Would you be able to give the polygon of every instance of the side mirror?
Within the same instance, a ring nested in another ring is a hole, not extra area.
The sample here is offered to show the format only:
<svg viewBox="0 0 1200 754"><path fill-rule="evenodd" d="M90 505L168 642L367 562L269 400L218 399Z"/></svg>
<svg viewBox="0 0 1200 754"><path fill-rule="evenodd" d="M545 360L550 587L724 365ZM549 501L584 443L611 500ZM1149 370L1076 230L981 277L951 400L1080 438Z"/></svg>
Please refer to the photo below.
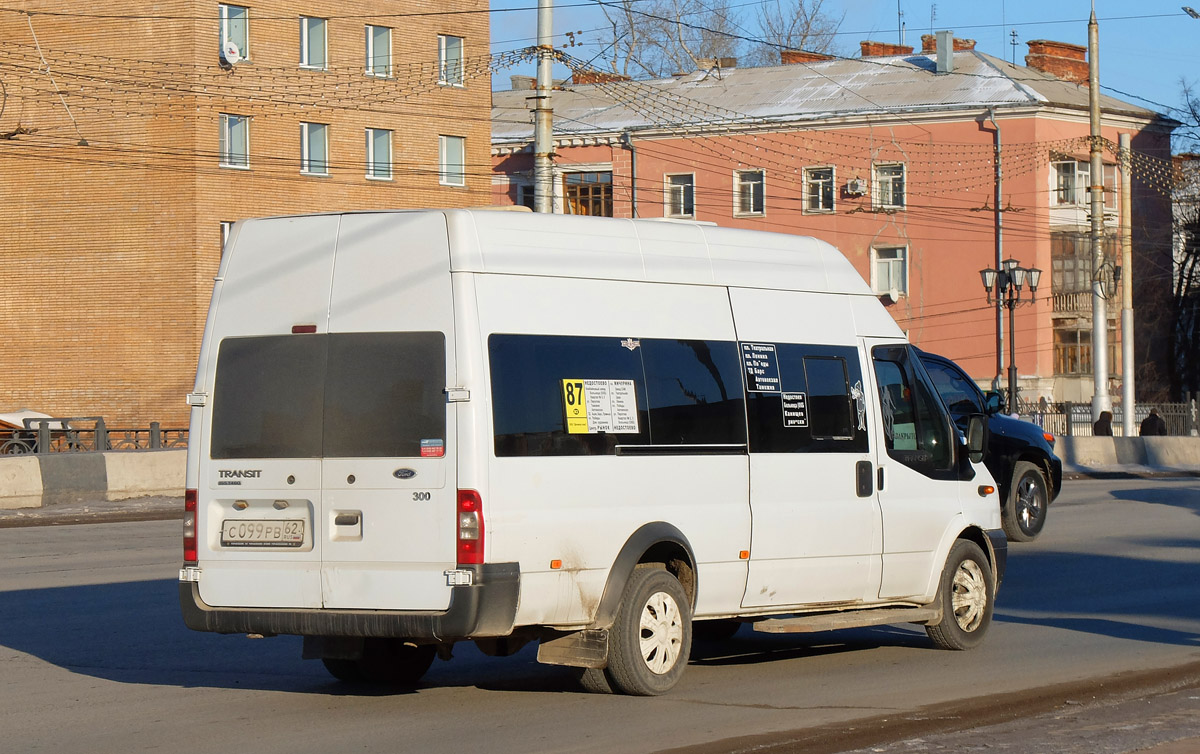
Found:
<svg viewBox="0 0 1200 754"><path fill-rule="evenodd" d="M985 411L988 416L999 413L1004 409L1004 400L1000 393L993 391L988 391L985 395Z"/></svg>
<svg viewBox="0 0 1200 754"><path fill-rule="evenodd" d="M977 414L969 417L966 436L968 457L972 463L981 463L986 459L989 437L989 430L986 416Z"/></svg>

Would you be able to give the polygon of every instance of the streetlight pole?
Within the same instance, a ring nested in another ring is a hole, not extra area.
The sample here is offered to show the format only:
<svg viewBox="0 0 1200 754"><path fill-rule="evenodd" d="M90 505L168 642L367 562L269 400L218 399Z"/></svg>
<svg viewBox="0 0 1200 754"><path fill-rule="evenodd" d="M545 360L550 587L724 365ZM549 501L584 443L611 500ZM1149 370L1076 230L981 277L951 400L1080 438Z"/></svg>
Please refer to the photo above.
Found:
<svg viewBox="0 0 1200 754"><path fill-rule="evenodd" d="M1008 309L1009 327L1008 404L1009 414L1018 414L1018 372L1016 364L1015 333L1015 309L1022 301L1021 292L1024 285L1028 282L1030 294L1029 303L1035 301L1037 289L1042 271L1037 268L1022 268L1018 260L1010 258L1002 262L999 269L991 268L979 270L988 298L989 305L995 303Z"/></svg>

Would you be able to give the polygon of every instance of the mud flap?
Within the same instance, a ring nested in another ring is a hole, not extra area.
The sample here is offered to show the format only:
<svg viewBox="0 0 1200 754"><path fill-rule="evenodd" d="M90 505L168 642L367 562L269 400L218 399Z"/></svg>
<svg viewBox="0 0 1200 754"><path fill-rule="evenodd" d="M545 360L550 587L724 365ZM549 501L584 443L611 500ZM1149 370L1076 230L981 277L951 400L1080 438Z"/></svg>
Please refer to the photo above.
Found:
<svg viewBox="0 0 1200 754"><path fill-rule="evenodd" d="M602 668L607 665L608 643L608 631L604 629L587 629L573 632L546 631L540 640L537 659L541 663L546 664L590 668Z"/></svg>

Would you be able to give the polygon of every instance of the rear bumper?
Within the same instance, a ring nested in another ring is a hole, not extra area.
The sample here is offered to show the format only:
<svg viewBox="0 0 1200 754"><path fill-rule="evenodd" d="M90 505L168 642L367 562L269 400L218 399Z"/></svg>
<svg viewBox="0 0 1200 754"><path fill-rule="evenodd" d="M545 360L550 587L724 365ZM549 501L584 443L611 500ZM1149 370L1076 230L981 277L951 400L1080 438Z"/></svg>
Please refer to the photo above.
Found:
<svg viewBox="0 0 1200 754"><path fill-rule="evenodd" d="M469 586L453 587L449 609L437 612L358 610L224 608L206 605L200 597L198 583L180 582L180 603L185 624L193 630L226 633L290 634L308 636L389 637L443 641L490 636L503 636L512 632L520 590L520 566L514 562L460 567L473 572L473 583Z"/></svg>

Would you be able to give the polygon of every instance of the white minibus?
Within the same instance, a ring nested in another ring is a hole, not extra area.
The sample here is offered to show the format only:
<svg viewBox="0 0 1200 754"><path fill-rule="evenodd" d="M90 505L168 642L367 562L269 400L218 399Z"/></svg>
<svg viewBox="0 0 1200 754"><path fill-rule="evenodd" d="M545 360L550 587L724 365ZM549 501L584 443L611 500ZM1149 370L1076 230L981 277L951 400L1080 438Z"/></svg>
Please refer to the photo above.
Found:
<svg viewBox="0 0 1200 754"><path fill-rule="evenodd" d="M727 636L744 624L757 631L800 632L894 623L921 623L938 647L964 649L979 643L989 625L1007 551L993 479L982 464L987 426L979 416L960 435L906 338L848 260L828 243L811 238L686 223L456 209L322 214L249 220L234 224L215 282L191 403L181 599L186 625L208 632L304 636L303 652L344 680L412 684L457 641L474 641L486 653L506 656L535 641L540 662L574 667L585 689L643 695L663 693L676 684L688 662L693 635Z"/></svg>

